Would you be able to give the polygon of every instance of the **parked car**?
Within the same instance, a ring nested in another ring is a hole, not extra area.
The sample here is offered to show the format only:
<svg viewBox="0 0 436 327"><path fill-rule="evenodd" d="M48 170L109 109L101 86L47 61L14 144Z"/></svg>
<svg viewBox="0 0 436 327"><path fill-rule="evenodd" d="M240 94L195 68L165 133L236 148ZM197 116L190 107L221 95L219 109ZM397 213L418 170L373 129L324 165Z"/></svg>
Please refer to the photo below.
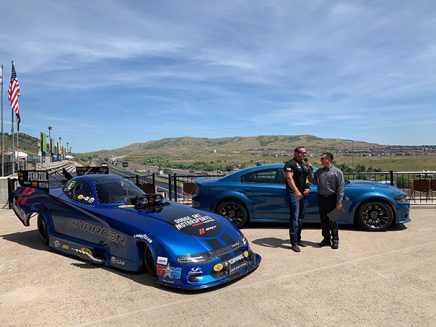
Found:
<svg viewBox="0 0 436 327"><path fill-rule="evenodd" d="M58 252L76 256L94 263L133 272L148 271L151 275L156 276L158 282L173 287L187 289L200 289L226 283L250 273L258 267L262 257L252 251L246 238L231 222L219 215L195 209L179 203L167 201L157 194L146 194L131 182L118 176L106 174L108 167L100 167L93 169L82 167L79 171L96 174L72 177L66 173L67 178L71 178L61 187L50 188L47 171L22 171L18 173L20 185L14 193L13 210L25 226L29 226L29 220L36 213L38 232L43 242Z"/></svg>
<svg viewBox="0 0 436 327"><path fill-rule="evenodd" d="M244 169L220 178L195 178L197 189L196 193L193 197L193 207L217 213L228 218L240 228L244 226L249 222L289 222L289 207L285 191L285 179L283 171L283 164L272 164L268 165L260 165ZM356 223L365 230L372 231L384 231L394 224L400 224L409 222L409 202L405 193L393 186L369 181L356 181L346 181L343 207L346 213L337 221L341 224L351 224ZM317 197L317 187L312 185L310 194L306 199L306 214L304 222L319 223L320 221Z"/></svg>

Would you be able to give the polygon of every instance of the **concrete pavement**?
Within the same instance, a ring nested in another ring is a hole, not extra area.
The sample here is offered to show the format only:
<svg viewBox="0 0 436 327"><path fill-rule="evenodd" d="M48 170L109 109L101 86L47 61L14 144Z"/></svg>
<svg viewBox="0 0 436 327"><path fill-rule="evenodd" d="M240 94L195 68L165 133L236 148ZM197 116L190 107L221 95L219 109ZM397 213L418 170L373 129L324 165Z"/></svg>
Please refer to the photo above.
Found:
<svg viewBox="0 0 436 327"><path fill-rule="evenodd" d="M250 275L224 287L196 293L179 292L159 286L147 274L129 274L116 270L93 266L80 260L55 253L46 248L39 239L36 229L36 219L32 219L31 227L27 228L20 223L11 210L0 210L0 326L199 326L432 326L436 326L436 208L413 208L411 212L412 222L382 233L371 233L352 228L340 229L340 250L316 247L322 236L319 226L310 226L303 230L303 238L308 245L299 254L289 250L287 225L256 225L243 230L254 250L262 256L261 266Z"/></svg>

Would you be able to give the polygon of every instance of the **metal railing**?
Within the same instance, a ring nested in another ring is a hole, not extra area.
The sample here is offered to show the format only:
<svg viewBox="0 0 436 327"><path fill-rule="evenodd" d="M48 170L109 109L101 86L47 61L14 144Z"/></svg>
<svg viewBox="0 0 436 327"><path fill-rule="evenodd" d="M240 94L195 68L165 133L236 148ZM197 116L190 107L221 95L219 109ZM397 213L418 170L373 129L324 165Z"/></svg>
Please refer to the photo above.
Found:
<svg viewBox="0 0 436 327"><path fill-rule="evenodd" d="M373 181L392 185L404 191L407 195L410 201L411 205L432 204L436 204L436 171L415 171L399 172L390 171L386 172L361 172L343 173L346 180L362 180Z"/></svg>
<svg viewBox="0 0 436 327"><path fill-rule="evenodd" d="M168 199L172 200L186 204L192 204L192 195L195 194L196 190L195 178L202 177L215 178L225 176L222 174L204 174L188 175L168 174Z"/></svg>

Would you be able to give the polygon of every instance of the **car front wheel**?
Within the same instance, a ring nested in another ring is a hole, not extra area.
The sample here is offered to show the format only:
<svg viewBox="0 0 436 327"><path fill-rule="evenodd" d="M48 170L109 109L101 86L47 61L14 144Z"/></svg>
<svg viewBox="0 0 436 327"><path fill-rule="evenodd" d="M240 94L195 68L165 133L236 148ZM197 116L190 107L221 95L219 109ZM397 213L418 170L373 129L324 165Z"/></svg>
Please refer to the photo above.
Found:
<svg viewBox="0 0 436 327"><path fill-rule="evenodd" d="M248 221L248 214L247 210L244 205L240 202L235 200L225 200L218 205L215 212L225 217L231 221L239 228L243 227Z"/></svg>
<svg viewBox="0 0 436 327"><path fill-rule="evenodd" d="M392 224L394 217L394 213L391 207L387 203L380 201L370 201L365 203L359 208L358 212L357 221L360 227L366 230L371 231L383 231L389 228Z"/></svg>
<svg viewBox="0 0 436 327"><path fill-rule="evenodd" d="M156 272L156 268L154 262L153 256L151 251L147 246L144 252L144 265L148 273L150 273L150 275L155 277L157 275Z"/></svg>

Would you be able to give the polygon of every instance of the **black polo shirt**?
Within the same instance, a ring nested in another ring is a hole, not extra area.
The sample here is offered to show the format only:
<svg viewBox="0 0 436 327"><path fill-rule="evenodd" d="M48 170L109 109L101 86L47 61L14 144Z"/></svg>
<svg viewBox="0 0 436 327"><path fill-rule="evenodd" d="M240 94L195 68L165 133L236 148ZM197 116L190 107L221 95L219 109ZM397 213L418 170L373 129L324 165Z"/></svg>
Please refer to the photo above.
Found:
<svg viewBox="0 0 436 327"><path fill-rule="evenodd" d="M284 166L284 172L292 172L293 174L293 179L298 189L301 193L303 193L305 188L306 188L306 179L308 175L308 169L307 167L302 161L300 162L294 159L287 161ZM286 190L292 192L294 192L293 191L290 187L286 181Z"/></svg>

